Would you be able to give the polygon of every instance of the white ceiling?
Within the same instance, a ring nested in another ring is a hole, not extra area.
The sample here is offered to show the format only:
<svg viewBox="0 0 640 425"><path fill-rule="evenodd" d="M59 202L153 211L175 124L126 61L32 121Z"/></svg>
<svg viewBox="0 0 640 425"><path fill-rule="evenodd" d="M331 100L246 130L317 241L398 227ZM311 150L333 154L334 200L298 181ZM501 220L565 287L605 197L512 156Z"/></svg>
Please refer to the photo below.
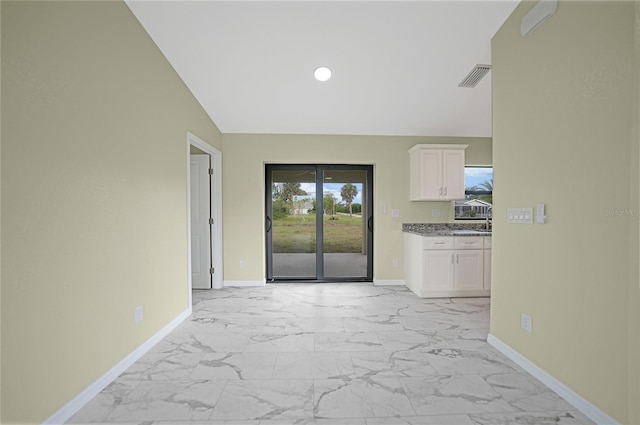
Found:
<svg viewBox="0 0 640 425"><path fill-rule="evenodd" d="M225 133L324 134L454 136L491 136L491 73L474 88L458 88L458 84L476 64L491 64L490 40L515 7L519 0L486 1L482 0L458 1L172 1L128 0L127 4L221 131ZM312 77L317 66L329 66L334 76L322 84Z"/></svg>

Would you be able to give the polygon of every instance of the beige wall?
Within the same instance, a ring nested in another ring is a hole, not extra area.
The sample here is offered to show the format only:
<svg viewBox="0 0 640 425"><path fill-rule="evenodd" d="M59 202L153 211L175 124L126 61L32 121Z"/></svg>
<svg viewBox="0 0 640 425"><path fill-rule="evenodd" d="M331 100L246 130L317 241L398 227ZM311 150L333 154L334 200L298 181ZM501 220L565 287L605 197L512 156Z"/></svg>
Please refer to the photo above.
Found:
<svg viewBox="0 0 640 425"><path fill-rule="evenodd" d="M637 127L638 115L632 116L632 75L634 2L562 2L553 17L526 39L519 35L520 20L534 3L522 2L494 38L492 49L493 62L494 146L495 188L491 333L618 421L629 422L632 410L638 408L629 406L631 379L637 388L638 350L637 342L638 274L633 264L638 261L637 133L632 139L632 120ZM547 204L548 223L544 225L508 225L505 220L507 207L531 207L540 202ZM533 333L529 334L519 328L521 311L533 316ZM635 344L627 344L634 337Z"/></svg>
<svg viewBox="0 0 640 425"><path fill-rule="evenodd" d="M2 264L2 419L4 423L37 423L46 419L188 307L186 218L187 130L220 148L221 135L123 2L2 2ZM135 307L144 305L144 321L135 327L133 319Z"/></svg>
<svg viewBox="0 0 640 425"><path fill-rule="evenodd" d="M2 310L1 308L2 304L2 300L1 296L2 292L2 256L1 252L2 238L1 234L2 225L1 212L2 208L1 195L1 188L2 186L0 177L0 424L2 421L2 394L1 390L2 374L2 342L1 326L2 318ZM1 26L2 19L1 14L2 7L0 5L0 59L1 57L1 44L2 46L1 37ZM1 163L2 139L2 135L0 130L0 165ZM1 121L2 114L1 111L1 101L0 104L0 129L2 128ZM0 100L2 97L1 92L2 92L0 83ZM0 68L0 82L2 81L1 76L1 65ZM1 168L0 170L0 176L1 174Z"/></svg>
<svg viewBox="0 0 640 425"><path fill-rule="evenodd" d="M632 223L630 234L632 235L630 248L631 262L631 269L629 283L628 307L629 327L628 333L629 343L628 357L629 379L629 388L628 399L629 409L628 424L640 423L640 291L640 223L635 219ZM632 153L630 159L632 172L631 177L631 204L633 209L640 209L640 2L635 1L634 54L633 80Z"/></svg>
<svg viewBox="0 0 640 425"><path fill-rule="evenodd" d="M375 223L374 246L374 279L379 280L403 280L403 242L401 227L402 222L431 222L431 208L439 208L443 211L440 221L446 221L449 216L450 202L410 202L408 182L409 176L409 160L408 149L418 143L462 143L470 145L466 152L467 163L474 165L491 165L491 139L420 137L344 136L275 135L224 135L223 136L224 167L223 172L224 260L224 281L265 281L264 204L264 163L319 163L374 164L374 209ZM389 211L393 208L400 208L400 218L392 218ZM400 260L397 268L392 267L392 259ZM240 268L240 260L245 260L245 269ZM382 212L383 204L387 206L387 215Z"/></svg>
<svg viewBox="0 0 640 425"><path fill-rule="evenodd" d="M190 144L189 149L190 154L206 154L205 152L198 148Z"/></svg>

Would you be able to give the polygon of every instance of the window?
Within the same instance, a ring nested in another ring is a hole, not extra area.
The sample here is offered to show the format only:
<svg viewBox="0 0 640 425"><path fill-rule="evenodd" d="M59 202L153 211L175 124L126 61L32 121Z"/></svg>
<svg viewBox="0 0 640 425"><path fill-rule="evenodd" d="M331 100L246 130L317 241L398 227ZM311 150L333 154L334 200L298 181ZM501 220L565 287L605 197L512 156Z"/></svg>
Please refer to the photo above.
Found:
<svg viewBox="0 0 640 425"><path fill-rule="evenodd" d="M454 200L454 218L457 220L482 220L492 216L492 211L493 171L493 167L471 166L465 167L465 200Z"/></svg>

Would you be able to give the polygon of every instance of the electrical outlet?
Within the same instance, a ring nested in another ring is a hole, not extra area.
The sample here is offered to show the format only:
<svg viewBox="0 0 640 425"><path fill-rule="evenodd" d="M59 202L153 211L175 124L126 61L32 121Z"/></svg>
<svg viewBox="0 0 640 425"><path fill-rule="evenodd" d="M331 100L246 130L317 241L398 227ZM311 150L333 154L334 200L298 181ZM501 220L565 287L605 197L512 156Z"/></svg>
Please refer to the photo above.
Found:
<svg viewBox="0 0 640 425"><path fill-rule="evenodd" d="M432 217L440 217L441 215L441 210L439 209L432 209Z"/></svg>
<svg viewBox="0 0 640 425"><path fill-rule="evenodd" d="M532 333L532 318L529 314L521 313L521 324L520 324L522 329L529 333Z"/></svg>
<svg viewBox="0 0 640 425"><path fill-rule="evenodd" d="M243 269L245 268L246 264L245 260L241 260L240 263L240 268Z"/></svg>
<svg viewBox="0 0 640 425"><path fill-rule="evenodd" d="M400 216L400 210L398 209L392 209L391 212L391 217L392 217L396 218Z"/></svg>
<svg viewBox="0 0 640 425"><path fill-rule="evenodd" d="M143 313L143 306L140 306L136 308L134 312L134 322L135 324L139 324L143 319L144 314Z"/></svg>
<svg viewBox="0 0 640 425"><path fill-rule="evenodd" d="M399 263L398 264L398 260L397 259L393 259L392 262L392 266L395 268L397 268Z"/></svg>

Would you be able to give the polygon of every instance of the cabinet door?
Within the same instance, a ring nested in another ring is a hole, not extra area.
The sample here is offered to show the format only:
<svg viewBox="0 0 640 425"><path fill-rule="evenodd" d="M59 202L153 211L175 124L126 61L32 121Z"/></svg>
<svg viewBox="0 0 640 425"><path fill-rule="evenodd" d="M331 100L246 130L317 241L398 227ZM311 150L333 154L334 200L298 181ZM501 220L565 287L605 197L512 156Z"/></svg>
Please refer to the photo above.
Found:
<svg viewBox="0 0 640 425"><path fill-rule="evenodd" d="M483 250L456 250L454 255L455 257L455 280L454 289L459 290L483 290L483 280L484 276L483 269L484 267Z"/></svg>
<svg viewBox="0 0 640 425"><path fill-rule="evenodd" d="M491 286L491 260L492 250L490 249L485 249L484 252L484 290L490 290Z"/></svg>
<svg viewBox="0 0 640 425"><path fill-rule="evenodd" d="M419 153L420 166L419 164L419 195L420 199L440 199L443 191L442 158L442 150L421 150Z"/></svg>
<svg viewBox="0 0 640 425"><path fill-rule="evenodd" d="M442 154L443 164L443 199L464 199L465 195L464 179L465 159L465 154L464 150L444 150Z"/></svg>
<svg viewBox="0 0 640 425"><path fill-rule="evenodd" d="M442 251L423 251L423 263L424 267L423 272L423 289L426 291L448 291L453 289L453 267L454 269L453 259L454 251L448 250Z"/></svg>

